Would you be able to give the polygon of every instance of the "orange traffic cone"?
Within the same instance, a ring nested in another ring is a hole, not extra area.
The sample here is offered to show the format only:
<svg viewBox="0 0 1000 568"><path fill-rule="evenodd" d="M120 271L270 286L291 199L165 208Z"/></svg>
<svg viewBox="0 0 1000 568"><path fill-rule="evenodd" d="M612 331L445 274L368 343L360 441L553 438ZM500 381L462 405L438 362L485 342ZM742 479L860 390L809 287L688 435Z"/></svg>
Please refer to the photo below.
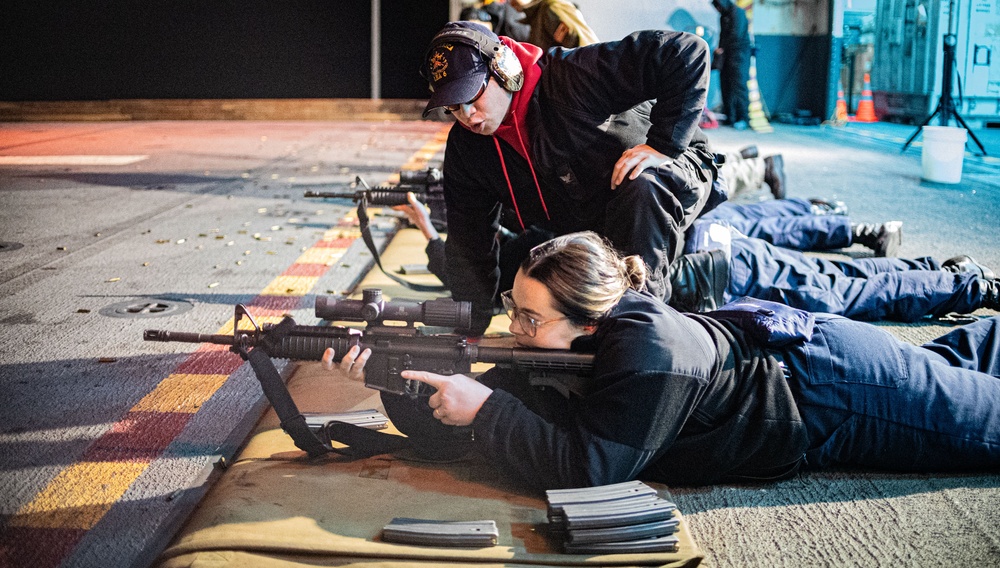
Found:
<svg viewBox="0 0 1000 568"><path fill-rule="evenodd" d="M874 112L874 107L870 82L870 77L869 73L865 73L862 94L861 98L859 102L857 112L853 120L857 122L862 122L866 123L877 122L877 118Z"/></svg>
<svg viewBox="0 0 1000 568"><path fill-rule="evenodd" d="M847 106L842 85L842 81L838 81L838 88L834 119L838 122L842 122L847 121L848 117Z"/></svg>

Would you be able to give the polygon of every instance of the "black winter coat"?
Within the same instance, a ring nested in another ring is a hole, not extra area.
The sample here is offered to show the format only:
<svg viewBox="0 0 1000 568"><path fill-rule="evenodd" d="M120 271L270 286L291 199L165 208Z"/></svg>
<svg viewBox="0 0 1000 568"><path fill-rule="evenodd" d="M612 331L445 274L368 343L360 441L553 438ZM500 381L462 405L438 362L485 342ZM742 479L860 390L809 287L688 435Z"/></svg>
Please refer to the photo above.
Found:
<svg viewBox="0 0 1000 568"><path fill-rule="evenodd" d="M684 156L691 163L711 162L707 140L698 126L706 100L710 74L707 43L695 35L677 32L647 31L632 34L620 41L595 44L571 50L552 48L540 58L541 77L530 97L526 115L526 143L548 213L544 211L528 161L505 141L497 138L504 158L502 163L493 137L474 134L457 123L450 132L444 159L444 188L448 212L447 258L454 299L472 302L481 323L490 317L498 279L496 235L502 206L518 209L525 226L535 225L559 234L583 230L603 231L607 203L614 195L609 185L615 164L625 150L644 143L674 159ZM509 176L514 194L512 199L505 175ZM688 196L678 196L678 211Z"/></svg>
<svg viewBox="0 0 1000 568"><path fill-rule="evenodd" d="M778 361L732 324L701 315L679 313L648 294L629 291L593 335L576 339L572 348L595 353L593 377L566 398L554 388L531 386L525 375L495 368L479 378L494 390L473 421L471 442L468 430L443 426L432 418L425 399L412 401L403 397L383 396L392 421L418 444L434 453L471 448L516 483L544 489L601 485L636 479L674 484L699 485L729 480L781 478L796 471L807 446L805 430Z"/></svg>

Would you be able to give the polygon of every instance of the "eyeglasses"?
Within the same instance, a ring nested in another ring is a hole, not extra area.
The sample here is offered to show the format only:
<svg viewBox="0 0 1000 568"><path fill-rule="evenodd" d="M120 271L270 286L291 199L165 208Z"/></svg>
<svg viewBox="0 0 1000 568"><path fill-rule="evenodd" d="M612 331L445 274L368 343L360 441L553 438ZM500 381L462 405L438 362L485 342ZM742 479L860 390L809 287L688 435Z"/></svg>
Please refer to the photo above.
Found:
<svg viewBox="0 0 1000 568"><path fill-rule="evenodd" d="M482 86L474 97L467 102L463 104L445 105L444 108L448 113L456 112L464 106L470 106L476 103L483 95L489 83L490 77L488 74Z"/></svg>
<svg viewBox="0 0 1000 568"><path fill-rule="evenodd" d="M501 294L501 300L509 318L513 321L517 321L518 324L529 337L535 337L538 328L544 325L555 322L570 319L566 316L543 321L539 321L519 309L514 302L512 298L512 291L508 290Z"/></svg>

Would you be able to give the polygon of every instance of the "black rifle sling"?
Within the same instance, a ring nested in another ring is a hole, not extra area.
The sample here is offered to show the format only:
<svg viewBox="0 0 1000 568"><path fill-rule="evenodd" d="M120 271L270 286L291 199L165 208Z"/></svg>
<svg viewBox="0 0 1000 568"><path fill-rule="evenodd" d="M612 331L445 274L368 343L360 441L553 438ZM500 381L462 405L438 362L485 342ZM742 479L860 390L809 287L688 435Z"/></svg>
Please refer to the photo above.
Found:
<svg viewBox="0 0 1000 568"><path fill-rule="evenodd" d="M448 289L442 285L426 285L408 281L399 277L384 269L381 262L380 256L372 238L367 211L367 199L363 194L361 198L358 202L357 212L359 221L359 228L363 239L378 266L383 273L394 281L412 290L424 292L442 292Z"/></svg>
<svg viewBox="0 0 1000 568"><path fill-rule="evenodd" d="M289 434L298 448L306 452L313 458L332 452L352 455L352 453L342 450L335 449L328 444L324 443L311 431L287 389L269 354L262 349L251 349L248 354L247 359L250 363L267 399L271 404L279 418L282 429Z"/></svg>
<svg viewBox="0 0 1000 568"><path fill-rule="evenodd" d="M281 427L293 440L295 446L306 452L311 459L330 453L336 453L353 457L362 458L398 451L409 447L409 440L405 437L380 433L352 424L340 422L330 422L325 426L325 430L330 439L347 445L347 448L335 448L318 438L308 426L304 417L298 409L269 354L263 348L256 348L247 352L239 348L239 353L244 359L249 361L266 397L279 417Z"/></svg>
<svg viewBox="0 0 1000 568"><path fill-rule="evenodd" d="M406 437L382 433L345 422L331 421L325 427L325 431L331 440L345 444L354 450L356 455L368 456L398 452L411 447L410 439Z"/></svg>

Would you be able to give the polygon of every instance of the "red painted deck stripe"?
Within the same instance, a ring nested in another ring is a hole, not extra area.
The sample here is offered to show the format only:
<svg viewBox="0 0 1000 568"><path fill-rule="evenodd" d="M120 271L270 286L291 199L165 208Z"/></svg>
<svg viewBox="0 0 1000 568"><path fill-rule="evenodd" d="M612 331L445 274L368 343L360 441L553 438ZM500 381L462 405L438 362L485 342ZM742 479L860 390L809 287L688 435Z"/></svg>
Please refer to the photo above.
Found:
<svg viewBox="0 0 1000 568"><path fill-rule="evenodd" d="M148 462L162 454L167 447L182 431L194 413L144 412L130 411L107 432L95 441L78 461L107 462L116 461L141 461Z"/></svg>
<svg viewBox="0 0 1000 568"><path fill-rule="evenodd" d="M203 344L173 371L174 374L221 374L228 375L233 373L242 365L243 361L240 356L230 351L227 345Z"/></svg>
<svg viewBox="0 0 1000 568"><path fill-rule="evenodd" d="M0 566L7 567L55 568L59 566L64 558L69 555L87 531L83 529L67 529L22 527L5 527L0 534Z"/></svg>
<svg viewBox="0 0 1000 568"><path fill-rule="evenodd" d="M318 277L323 275L330 267L324 264L296 263L289 267L286 271L282 273L282 276L301 276Z"/></svg>
<svg viewBox="0 0 1000 568"><path fill-rule="evenodd" d="M341 238L320 240L313 246L319 248L347 248L356 239L353 237L345 237Z"/></svg>

